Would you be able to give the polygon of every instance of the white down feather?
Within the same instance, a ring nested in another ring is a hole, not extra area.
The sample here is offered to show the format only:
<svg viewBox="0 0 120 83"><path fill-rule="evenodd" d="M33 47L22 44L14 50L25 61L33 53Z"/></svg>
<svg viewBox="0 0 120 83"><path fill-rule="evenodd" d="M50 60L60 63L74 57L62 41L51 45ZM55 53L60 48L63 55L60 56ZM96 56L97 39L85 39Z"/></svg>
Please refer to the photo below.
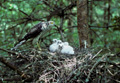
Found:
<svg viewBox="0 0 120 83"><path fill-rule="evenodd" d="M50 52L56 52L58 49L57 39L53 39L53 42L49 47Z"/></svg>
<svg viewBox="0 0 120 83"><path fill-rule="evenodd" d="M61 44L59 44L59 47L63 48L61 50L62 55L63 54L74 54L74 50L73 47L72 47L67 43L69 42L65 42Z"/></svg>

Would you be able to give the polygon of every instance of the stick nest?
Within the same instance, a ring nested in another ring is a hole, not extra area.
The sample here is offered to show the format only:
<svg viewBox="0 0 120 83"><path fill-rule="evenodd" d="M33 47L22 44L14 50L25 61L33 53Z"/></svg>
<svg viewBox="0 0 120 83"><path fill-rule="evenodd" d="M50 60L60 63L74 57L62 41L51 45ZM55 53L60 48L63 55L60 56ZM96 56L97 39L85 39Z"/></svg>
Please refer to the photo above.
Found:
<svg viewBox="0 0 120 83"><path fill-rule="evenodd" d="M8 81L30 82L43 83L85 83L120 83L120 76L119 78L120 72L120 54L113 54L109 53L103 54L101 52L102 50L96 53L88 52L83 52L85 53L79 52L74 55L66 55L55 53L50 53L50 52L46 50L44 51L39 51L34 49L28 52L20 52L15 55L4 57L3 62L1 57L0 61L3 63L0 63L0 80L1 82ZM12 69L9 65L12 65L13 67ZM4 61L6 62L8 63L4 63Z"/></svg>

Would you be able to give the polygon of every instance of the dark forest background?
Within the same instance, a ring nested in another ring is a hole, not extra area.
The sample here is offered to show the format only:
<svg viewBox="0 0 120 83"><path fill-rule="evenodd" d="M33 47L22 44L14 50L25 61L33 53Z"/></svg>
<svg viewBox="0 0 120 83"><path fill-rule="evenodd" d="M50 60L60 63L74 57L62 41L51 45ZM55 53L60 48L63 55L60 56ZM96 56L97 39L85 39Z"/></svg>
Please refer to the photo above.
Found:
<svg viewBox="0 0 120 83"><path fill-rule="evenodd" d="M71 83L75 82L82 83L88 82L93 83L120 83L120 77L119 79L120 71L120 15L120 0L0 0L0 82L7 83L7 81L11 81L14 83L14 81L26 81L29 77L29 73L30 75L31 82L50 83ZM33 26L40 22L44 21L48 21L50 20L54 21L57 26L61 29L59 30L54 26L51 31L45 33L43 37L39 39L39 46L31 40L19 47L17 51L12 51L10 50ZM90 30L83 33L89 36L88 43L89 41L89 45L87 49L82 49L79 41L83 40L79 38L80 34L78 34L79 29L78 22L78 18L79 10L78 6L85 6L80 4L76 4L81 1L86 2L87 14L87 18L84 20L87 20L87 28ZM71 46L73 46L77 54L74 56L68 56L56 54L56 57L50 54L45 54L48 52L48 48L54 38L57 38L69 42ZM74 64L74 62L76 66L70 70L65 68L61 69L63 64ZM13 76L14 77L8 80L9 76ZM46 50L41 52L40 48ZM23 73L26 75L22 77ZM29 62L33 62L30 65ZM2 81L3 78L6 81ZM80 67L82 63L82 68ZM92 59L89 57L92 56ZM14 56L17 55L18 57ZM81 63L80 65L79 60Z"/></svg>

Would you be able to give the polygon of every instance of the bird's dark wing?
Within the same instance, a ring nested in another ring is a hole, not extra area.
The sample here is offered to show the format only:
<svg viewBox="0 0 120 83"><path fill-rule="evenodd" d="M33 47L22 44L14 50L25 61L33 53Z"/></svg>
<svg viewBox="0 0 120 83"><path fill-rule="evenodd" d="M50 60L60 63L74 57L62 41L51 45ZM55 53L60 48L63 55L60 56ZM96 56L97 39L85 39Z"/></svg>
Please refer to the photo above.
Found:
<svg viewBox="0 0 120 83"><path fill-rule="evenodd" d="M39 35L42 31L41 27L42 29L42 23L40 23L36 25L24 36L25 41L26 40L27 40L31 38L34 38Z"/></svg>

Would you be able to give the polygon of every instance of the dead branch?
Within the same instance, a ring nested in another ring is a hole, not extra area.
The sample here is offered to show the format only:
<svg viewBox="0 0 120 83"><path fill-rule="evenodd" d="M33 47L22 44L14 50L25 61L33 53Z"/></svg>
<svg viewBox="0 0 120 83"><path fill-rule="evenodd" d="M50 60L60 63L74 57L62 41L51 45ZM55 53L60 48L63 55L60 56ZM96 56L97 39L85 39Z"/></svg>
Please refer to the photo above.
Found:
<svg viewBox="0 0 120 83"><path fill-rule="evenodd" d="M0 50L1 50L8 53L14 55L18 55L16 56L24 59L28 61L31 61L25 56L24 56L20 53L9 50L4 49L0 48Z"/></svg>
<svg viewBox="0 0 120 83"><path fill-rule="evenodd" d="M13 76L15 77L8 78L4 78L0 79L0 82L5 81L21 81L22 80L20 76Z"/></svg>
<svg viewBox="0 0 120 83"><path fill-rule="evenodd" d="M20 75L22 79L26 79L29 80L27 79L32 80L30 75L25 74L24 72L19 70L15 65L13 65L4 58L0 56L0 62L1 62L11 69L15 71Z"/></svg>
<svg viewBox="0 0 120 83"><path fill-rule="evenodd" d="M19 53L12 51L0 48L0 50L1 50L14 55L18 55Z"/></svg>

